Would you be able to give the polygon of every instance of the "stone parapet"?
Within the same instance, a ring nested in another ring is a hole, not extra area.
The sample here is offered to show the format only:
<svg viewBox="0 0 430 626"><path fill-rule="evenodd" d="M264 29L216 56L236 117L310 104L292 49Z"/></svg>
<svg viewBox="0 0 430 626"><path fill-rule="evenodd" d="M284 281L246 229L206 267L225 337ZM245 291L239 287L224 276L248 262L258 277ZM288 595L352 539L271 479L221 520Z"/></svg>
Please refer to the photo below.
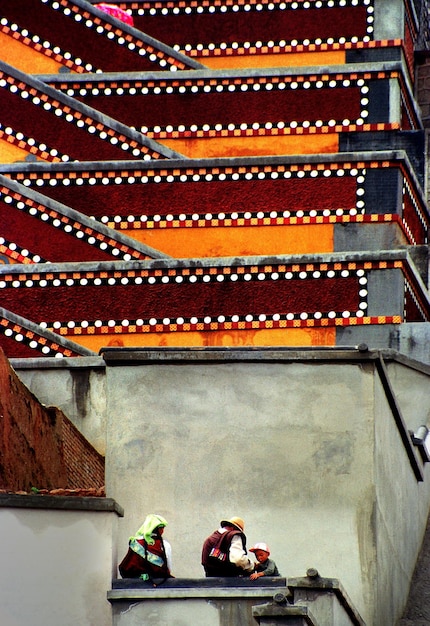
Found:
<svg viewBox="0 0 430 626"><path fill-rule="evenodd" d="M323 579L308 573L307 577L290 579L280 578L259 578L258 582L245 578L213 578L195 579L179 578L167 579L158 585L136 579L114 580L107 597L113 606L114 624L123 625L132 624L138 615L142 619L151 614L155 624L161 624L175 610L180 610L181 603L186 599L189 613L186 620L190 623L212 623L213 611L208 611L208 605L219 611L219 624L227 626L238 624L249 626L254 624L253 618L262 626L288 625L293 626L366 626L340 583L334 579ZM125 611L131 615L124 619ZM230 621L225 622L227 614Z"/></svg>
<svg viewBox="0 0 430 626"><path fill-rule="evenodd" d="M346 592L339 580L330 578L321 578L318 573L314 568L309 568L305 577L293 578L288 579L288 586L294 600L294 604L304 604L311 607L312 611L320 623L329 626L347 626L351 625L358 626L365 626L365 623Z"/></svg>
<svg viewBox="0 0 430 626"><path fill-rule="evenodd" d="M96 496L85 496L73 495L67 496L43 495L0 493L0 509L31 509L69 511L78 511L115 513L119 517L123 517L124 513L123 509L116 501L111 498Z"/></svg>
<svg viewBox="0 0 430 626"><path fill-rule="evenodd" d="M254 626L255 622L251 612L254 606L268 601L275 594L281 592L288 594L285 578L269 579L262 584L248 579L176 579L169 579L158 586L140 581L115 580L107 596L112 605L113 619L113 626L124 626L134 624L137 619L144 622L151 614L152 624L172 623L173 616L188 624L205 624L209 626L230 626L234 624L245 626Z"/></svg>
<svg viewBox="0 0 430 626"><path fill-rule="evenodd" d="M290 605L282 606L275 602L253 607L253 616L260 626L322 626L322 624L315 619L310 609L306 606L297 605L291 606Z"/></svg>

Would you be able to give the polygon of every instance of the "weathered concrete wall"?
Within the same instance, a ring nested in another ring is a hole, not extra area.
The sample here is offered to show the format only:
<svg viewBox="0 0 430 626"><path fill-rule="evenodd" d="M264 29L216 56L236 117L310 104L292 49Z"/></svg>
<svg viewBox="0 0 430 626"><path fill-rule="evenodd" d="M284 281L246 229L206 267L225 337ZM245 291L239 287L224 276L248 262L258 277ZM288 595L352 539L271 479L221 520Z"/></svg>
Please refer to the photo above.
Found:
<svg viewBox="0 0 430 626"><path fill-rule="evenodd" d="M0 623L4 626L74 626L78 624L88 626L111 626L112 621L110 605L106 600L106 590L111 586L112 560L116 558L116 548L114 540L117 522L117 513L106 510L63 510L32 508L28 506L31 496L13 496L25 500L22 508L3 508L4 504L0 497L0 524L3 539L0 543ZM46 496L32 496L41 499Z"/></svg>
<svg viewBox="0 0 430 626"><path fill-rule="evenodd" d="M430 520L427 526L425 537L415 569L411 584L411 589L406 608L404 614L399 622L397 626L423 626L430 623L430 527Z"/></svg>
<svg viewBox="0 0 430 626"><path fill-rule="evenodd" d="M309 567L316 567L322 576L339 579L368 625L392 626L406 600L429 509L430 492L428 465L422 466L424 481L418 483L380 381L373 355L351 351L307 351L285 358L286 351L243 350L243 357L231 357L229 351L147 350L144 360L133 360L132 351L118 350L126 356L120 364L107 360L106 381L98 386L106 392L106 484L107 494L125 507L125 518L120 522L117 548L119 561L126 552L128 539L149 512L159 512L169 520L165 536L173 545L173 573L179 577L203 577L200 561L201 543L224 516L239 515L245 518L248 544L266 540L284 577L302 576ZM386 365L407 428L414 430L428 420L429 372L394 360ZM48 398L51 370L45 368L44 389ZM65 368L62 364L62 380L71 392ZM53 369L53 380L59 380L59 372ZM91 408L84 419L91 423ZM28 369L24 376L36 380ZM387 578L395 569L400 573ZM80 359L83 369L87 359Z"/></svg>
<svg viewBox="0 0 430 626"><path fill-rule="evenodd" d="M337 346L354 346L364 342L374 349L392 349L400 352L410 358L430 365L430 352L428 348L430 344L430 324L417 323L397 324L388 324L376 326L358 327L341 327L337 329Z"/></svg>
<svg viewBox="0 0 430 626"><path fill-rule="evenodd" d="M378 601L374 606L373 624L395 624L401 615L407 600L409 588L419 551L425 531L429 509L429 485L417 481L412 473L405 449L393 422L393 417L387 402L386 396L379 379L375 376L375 481L376 499L371 521L375 535L374 551L376 558L373 573ZM417 386L410 371L395 364L395 373L399 404L405 407L405 416L410 415L412 407L405 396L409 394L408 383L411 391ZM426 414L428 405L428 394L422 393L423 387L413 403L416 413L407 421L423 423L424 403L427 400ZM364 558L363 567L367 566Z"/></svg>
<svg viewBox="0 0 430 626"><path fill-rule="evenodd" d="M406 367L400 363L395 362L387 363L387 368L390 382L401 410L403 417L407 424L408 428L416 432L421 425L430 424L430 406L429 397L427 389L429 382L427 374L411 367ZM430 344L426 344L428 349Z"/></svg>
<svg viewBox="0 0 430 626"><path fill-rule="evenodd" d="M200 551L202 542L223 516L237 514L245 517L249 541L265 540L272 545L273 555L284 576L300 575L310 566L315 566L323 575L339 578L362 614L372 623L373 612L381 597L376 597L374 583L377 572L376 531L373 517L376 500L375 474L374 397L375 372L372 365L292 363L186 363L176 364L148 364L138 367L107 368L107 389L115 388L108 398L107 491L125 506L126 516L120 527L119 541L125 551L128 536L140 523L146 513L156 509L171 521L166 533L174 547L174 573L179 576L201 576Z"/></svg>
<svg viewBox="0 0 430 626"><path fill-rule="evenodd" d="M167 625L174 626L257 626L252 614L252 607L269 601L275 592L260 587L256 585L254 589L219 590L203 589L184 589L175 593L170 589L164 593L162 589L157 590L152 597L147 597L142 601L142 594L138 594L134 597L113 603L113 626L130 626L135 624L141 626Z"/></svg>
<svg viewBox="0 0 430 626"><path fill-rule="evenodd" d="M375 11L375 24L374 35L376 39L388 39L400 37L403 37L403 28L404 24L403 13L403 0L397 0L394 2L386 3L376 2Z"/></svg>

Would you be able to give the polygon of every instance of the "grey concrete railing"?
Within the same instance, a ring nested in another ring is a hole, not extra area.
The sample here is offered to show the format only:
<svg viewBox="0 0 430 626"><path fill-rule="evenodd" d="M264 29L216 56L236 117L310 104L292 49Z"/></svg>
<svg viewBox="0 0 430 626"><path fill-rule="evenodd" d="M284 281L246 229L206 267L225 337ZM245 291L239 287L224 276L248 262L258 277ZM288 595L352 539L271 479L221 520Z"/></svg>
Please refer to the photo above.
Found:
<svg viewBox="0 0 430 626"><path fill-rule="evenodd" d="M124 626L134 624L137 619L144 621L147 616L151 615L152 624L177 623L204 624L208 626L228 626L239 624L243 626L278 626L366 626L338 580L329 578L320 578L316 570L310 569L304 578L261 578L254 582L247 578L174 578L152 582L144 582L137 579L114 580L107 599L112 603L113 626Z"/></svg>
<svg viewBox="0 0 430 626"><path fill-rule="evenodd" d="M129 579L113 581L112 587L107 596L112 605L112 626L131 626L137 623L147 624L150 617L151 626L158 626L162 624L193 624L193 626L257 626L252 614L253 607L270 601L277 592L289 594L285 578L264 578L254 582L247 578L210 578L188 579L175 578L169 579L154 587L152 583Z"/></svg>

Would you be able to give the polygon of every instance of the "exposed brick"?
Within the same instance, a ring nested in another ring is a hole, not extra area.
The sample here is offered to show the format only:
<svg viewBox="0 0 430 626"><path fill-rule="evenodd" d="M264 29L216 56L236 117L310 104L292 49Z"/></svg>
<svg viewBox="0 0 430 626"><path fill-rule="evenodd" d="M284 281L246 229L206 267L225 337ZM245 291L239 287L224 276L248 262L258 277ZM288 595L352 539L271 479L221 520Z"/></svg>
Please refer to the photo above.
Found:
<svg viewBox="0 0 430 626"><path fill-rule="evenodd" d="M0 490L29 492L31 488L44 489L101 489L104 484L104 459L91 445L63 413L57 407L44 407L20 380L12 368L4 354L0 349Z"/></svg>

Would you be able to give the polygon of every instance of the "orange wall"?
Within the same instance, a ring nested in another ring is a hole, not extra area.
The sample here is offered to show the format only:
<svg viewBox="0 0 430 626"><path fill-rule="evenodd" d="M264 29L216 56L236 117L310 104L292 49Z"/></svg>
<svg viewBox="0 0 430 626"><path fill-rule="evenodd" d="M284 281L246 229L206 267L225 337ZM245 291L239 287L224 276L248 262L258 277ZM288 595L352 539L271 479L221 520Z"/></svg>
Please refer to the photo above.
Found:
<svg viewBox="0 0 430 626"><path fill-rule="evenodd" d="M6 140L4 138L0 138L0 162L7 163L24 162L26 158L30 153L28 150L22 149Z"/></svg>
<svg viewBox="0 0 430 626"><path fill-rule="evenodd" d="M92 350L97 353L102 347L111 346L138 347L146 347L169 346L173 347L234 346L335 346L336 330L334 326L327 328L299 328L277 329L232 330L197 332L198 331L186 332L130 334L72 335L68 338L76 343Z"/></svg>
<svg viewBox="0 0 430 626"><path fill-rule="evenodd" d="M0 32L0 59L20 70L30 74L58 73L61 64L48 56L49 51L45 54L39 53L33 48L24 44L10 36Z"/></svg>
<svg viewBox="0 0 430 626"><path fill-rule="evenodd" d="M175 258L219 257L259 255L302 254L333 252L333 224L287 225L275 226L257 226L198 228L181 228L129 230L121 232L147 245Z"/></svg>
<svg viewBox="0 0 430 626"><path fill-rule="evenodd" d="M338 151L338 135L333 132L325 134L309 134L262 136L213 137L193 139L164 139L159 142L190 158L209 158L222 157L279 155L333 153Z"/></svg>
<svg viewBox="0 0 430 626"><path fill-rule="evenodd" d="M334 133L318 134L250 137L215 137L192 139L163 139L160 143L189 158L211 158L222 157L280 155L307 154L334 153L338 151L338 134ZM0 163L11 163L24 160L32 150L22 149L5 140L0 138Z"/></svg>
<svg viewBox="0 0 430 626"><path fill-rule="evenodd" d="M246 54L240 55L206 56L196 57L197 61L211 69L254 68L281 67L299 67L321 65L336 65L345 63L345 51L331 51L329 52L318 52L275 54Z"/></svg>

